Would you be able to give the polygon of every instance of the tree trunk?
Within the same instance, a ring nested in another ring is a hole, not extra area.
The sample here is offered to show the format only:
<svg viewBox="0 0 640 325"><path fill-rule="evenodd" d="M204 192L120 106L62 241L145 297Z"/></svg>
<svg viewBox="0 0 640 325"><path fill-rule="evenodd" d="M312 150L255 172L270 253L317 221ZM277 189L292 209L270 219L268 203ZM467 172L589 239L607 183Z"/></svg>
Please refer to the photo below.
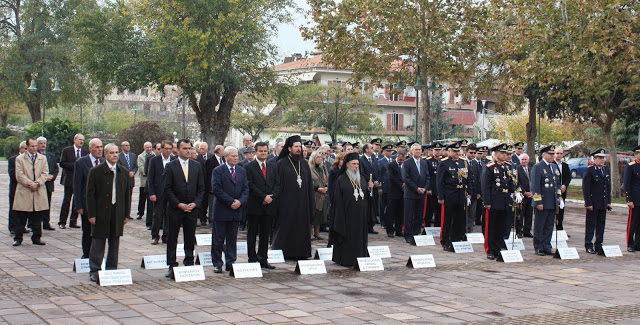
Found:
<svg viewBox="0 0 640 325"><path fill-rule="evenodd" d="M529 102L529 110L528 121L526 125L526 133L527 151L527 155L529 155L531 163L535 163L535 154L536 152L535 147L537 127L536 121L537 113L537 99L534 95L533 96L527 97Z"/></svg>
<svg viewBox="0 0 640 325"><path fill-rule="evenodd" d="M431 142L430 135L430 123L431 105L428 90L425 94L426 87L423 87L424 91L421 91L422 95L422 102L423 104L421 121L422 123L421 127L422 131L422 144L427 144Z"/></svg>
<svg viewBox="0 0 640 325"><path fill-rule="evenodd" d="M211 146L220 145L224 145L225 140L230 128L230 118L235 99L238 92L237 90L226 89L219 102L219 107L216 112L216 104L217 100L213 98L209 98L204 91L201 96L199 108L192 105L192 107L196 113L197 119L199 123L203 141L207 142Z"/></svg>
<svg viewBox="0 0 640 325"><path fill-rule="evenodd" d="M31 121L35 123L35 122L40 121L42 116L40 115L42 114L41 109L41 105L39 100L39 96L38 95L37 99L29 101L26 103L31 119Z"/></svg>
<svg viewBox="0 0 640 325"><path fill-rule="evenodd" d="M607 144L608 149L610 154L610 164L611 174L612 190L611 194L613 199L621 196L621 184L619 168L619 163L616 146L612 134L612 127L614 120L608 113L606 119L603 125L603 130Z"/></svg>

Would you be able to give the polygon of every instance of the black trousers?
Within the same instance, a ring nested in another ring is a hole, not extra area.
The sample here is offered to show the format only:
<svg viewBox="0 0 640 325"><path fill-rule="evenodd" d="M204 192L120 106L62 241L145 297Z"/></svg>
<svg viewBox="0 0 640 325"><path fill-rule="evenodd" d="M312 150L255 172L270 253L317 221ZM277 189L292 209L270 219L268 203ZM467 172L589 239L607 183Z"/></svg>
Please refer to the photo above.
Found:
<svg viewBox="0 0 640 325"><path fill-rule="evenodd" d="M156 196L157 198L156 202L153 203L154 210L153 217L151 234L153 239L160 239L159 232L160 228L163 227L162 242L167 242L168 226L167 216L166 214L167 202L165 202L163 197Z"/></svg>
<svg viewBox="0 0 640 325"><path fill-rule="evenodd" d="M45 225L50 227L50 216L51 202L52 192L47 191L48 203L49 209L45 211L43 211L42 216L42 225L45 226Z"/></svg>
<svg viewBox="0 0 640 325"><path fill-rule="evenodd" d="M632 247L640 251L640 206L636 206L630 210L627 228L627 247Z"/></svg>
<svg viewBox="0 0 640 325"><path fill-rule="evenodd" d="M237 260L237 237L239 222L237 221L218 221L214 220L215 233L213 235L213 242L211 250L212 254L212 260L213 266L221 267L223 263L222 260L222 250L224 245L225 251L225 264L229 267Z"/></svg>
<svg viewBox="0 0 640 325"><path fill-rule="evenodd" d="M269 243L269 235L273 217L267 214L263 215L255 215L247 214L247 238L248 258L248 262L267 262L267 255ZM258 249L256 254L256 236L259 236Z"/></svg>
<svg viewBox="0 0 640 325"><path fill-rule="evenodd" d="M556 230L564 230L563 226L564 214L564 209L559 209L557 210L556 219Z"/></svg>
<svg viewBox="0 0 640 325"><path fill-rule="evenodd" d="M207 224L208 218L208 195L206 195L203 197L203 201L200 205L200 212L201 210L199 217L200 223L203 225Z"/></svg>
<svg viewBox="0 0 640 325"><path fill-rule="evenodd" d="M602 247L604 231L605 229L606 213L606 209L595 209L591 211L586 210L586 218L585 241L585 248L587 249L594 248L594 244L595 244L595 251L601 251ZM592 242L594 234L595 231L595 243L594 243Z"/></svg>
<svg viewBox="0 0 640 325"><path fill-rule="evenodd" d="M519 214L516 219L516 233L519 234L523 233L526 234L531 234L532 226L533 208L531 204L532 198L528 198L524 197L521 206L517 211Z"/></svg>
<svg viewBox="0 0 640 325"><path fill-rule="evenodd" d="M386 222L387 219L386 214L386 209L388 202L387 193L382 192L384 193L380 197L379 195L378 210L378 215L380 216L380 220L381 226L386 227L387 223Z"/></svg>
<svg viewBox="0 0 640 325"><path fill-rule="evenodd" d="M420 234L420 228L422 224L422 220L424 205L424 199L408 199L404 198L404 222L405 230L404 235L405 239L410 239L412 236Z"/></svg>
<svg viewBox="0 0 640 325"><path fill-rule="evenodd" d="M75 206L72 202L73 190L73 186L64 186L64 195L60 212L59 220L58 225L66 225L67 220L70 212L70 216L69 225L76 225L77 223L78 215Z"/></svg>
<svg viewBox="0 0 640 325"><path fill-rule="evenodd" d="M15 189L12 194L10 191L9 198L9 203L8 224L8 229L11 234L12 230L14 233L16 227L19 222L19 218L16 211L13 210L13 203L15 196Z"/></svg>
<svg viewBox="0 0 640 325"><path fill-rule="evenodd" d="M435 227L441 227L441 206L438 202L436 195L427 195L427 207L426 211L425 220L428 227L431 223Z"/></svg>
<svg viewBox="0 0 640 325"><path fill-rule="evenodd" d="M137 213L138 217L143 217L145 212L145 207L147 203L148 198L146 190L146 187L139 187L139 196L138 211Z"/></svg>
<svg viewBox="0 0 640 325"><path fill-rule="evenodd" d="M172 215L167 215L168 224L166 228L168 228L167 245L167 265L174 267L179 265L176 261L176 252L178 236L180 231L181 226L183 229L183 237L185 257L182 263L186 266L194 265L194 253L196 224L199 213L199 210L188 213L171 209L170 214Z"/></svg>
<svg viewBox="0 0 640 325"><path fill-rule="evenodd" d="M444 211L444 217L442 218L441 233L440 243L444 246L442 247L449 246L454 242L463 241L465 236L466 224L466 213L464 204L447 204L446 201L443 207Z"/></svg>
<svg viewBox="0 0 640 325"><path fill-rule="evenodd" d="M82 244L82 249L83 253L82 258L90 258L90 251L92 243L91 229L91 225L88 220L88 215L85 213L81 215Z"/></svg>
<svg viewBox="0 0 640 325"><path fill-rule="evenodd" d="M387 203L386 214L386 230L387 234L393 234L395 230L395 235L401 235L402 233L403 222L404 206L404 199L400 198L401 199L388 199Z"/></svg>
<svg viewBox="0 0 640 325"><path fill-rule="evenodd" d="M18 222L15 226L15 231L14 240L21 242L23 241L23 233L28 220L32 233L31 239L34 241L41 239L42 228L41 221L42 216L46 210L44 211L36 211L30 212L20 211L16 211L17 221Z"/></svg>
<svg viewBox="0 0 640 325"><path fill-rule="evenodd" d="M485 248L485 252L488 254L498 255L502 249L506 249L503 235L507 216L507 210L488 209L488 214L485 214Z"/></svg>
<svg viewBox="0 0 640 325"><path fill-rule="evenodd" d="M482 199L477 199L476 210L475 224L478 225L483 225L483 221L485 210L484 206L483 201ZM484 229L483 227L483 231L484 233Z"/></svg>
<svg viewBox="0 0 640 325"><path fill-rule="evenodd" d="M105 266L105 270L117 270L119 246L119 241L120 237L103 238L92 238L91 249L89 254L90 274L97 274L101 267L105 251L105 246L108 240L108 245L107 256Z"/></svg>

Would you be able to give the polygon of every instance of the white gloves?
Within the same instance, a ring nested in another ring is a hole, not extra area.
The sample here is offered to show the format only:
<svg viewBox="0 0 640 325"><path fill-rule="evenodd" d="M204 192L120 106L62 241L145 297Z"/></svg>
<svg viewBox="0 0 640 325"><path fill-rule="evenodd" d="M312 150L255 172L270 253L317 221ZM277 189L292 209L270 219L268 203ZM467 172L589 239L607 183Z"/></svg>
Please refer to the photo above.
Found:
<svg viewBox="0 0 640 325"><path fill-rule="evenodd" d="M468 197L467 199L467 206L470 206L471 205L471 201Z"/></svg>
<svg viewBox="0 0 640 325"><path fill-rule="evenodd" d="M519 192L517 193L515 193L515 201L518 205L519 204L521 203L523 199L523 195Z"/></svg>
<svg viewBox="0 0 640 325"><path fill-rule="evenodd" d="M563 200L561 198L559 201L559 209L564 209L564 207L565 205Z"/></svg>

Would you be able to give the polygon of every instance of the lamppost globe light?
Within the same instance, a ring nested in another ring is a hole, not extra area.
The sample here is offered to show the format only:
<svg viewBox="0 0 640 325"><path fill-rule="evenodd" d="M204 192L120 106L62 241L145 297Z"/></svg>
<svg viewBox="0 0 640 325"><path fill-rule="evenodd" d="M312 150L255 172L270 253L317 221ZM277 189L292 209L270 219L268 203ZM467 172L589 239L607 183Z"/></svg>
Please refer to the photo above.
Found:
<svg viewBox="0 0 640 325"><path fill-rule="evenodd" d="M38 90L38 88L37 88L35 79L32 79L29 88L28 86L28 90L34 92Z"/></svg>

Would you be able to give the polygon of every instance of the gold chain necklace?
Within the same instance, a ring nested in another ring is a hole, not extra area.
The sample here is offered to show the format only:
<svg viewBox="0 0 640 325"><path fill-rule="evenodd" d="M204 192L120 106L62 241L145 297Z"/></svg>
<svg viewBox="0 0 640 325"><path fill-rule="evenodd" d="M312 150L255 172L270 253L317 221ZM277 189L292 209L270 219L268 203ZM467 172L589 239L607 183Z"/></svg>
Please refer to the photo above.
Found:
<svg viewBox="0 0 640 325"><path fill-rule="evenodd" d="M358 201L358 197L364 198L364 192L363 192L361 187L359 183L358 185L354 180L353 181L351 177L347 172L347 176L351 184L354 189L354 191L353 195L356 201Z"/></svg>
<svg viewBox="0 0 640 325"><path fill-rule="evenodd" d="M296 170L295 166L292 161L289 155L288 158L293 168L297 175L297 179L296 180L298 184L299 188L301 188L302 184L301 171L301 167L299 159L298 162L298 170Z"/></svg>

